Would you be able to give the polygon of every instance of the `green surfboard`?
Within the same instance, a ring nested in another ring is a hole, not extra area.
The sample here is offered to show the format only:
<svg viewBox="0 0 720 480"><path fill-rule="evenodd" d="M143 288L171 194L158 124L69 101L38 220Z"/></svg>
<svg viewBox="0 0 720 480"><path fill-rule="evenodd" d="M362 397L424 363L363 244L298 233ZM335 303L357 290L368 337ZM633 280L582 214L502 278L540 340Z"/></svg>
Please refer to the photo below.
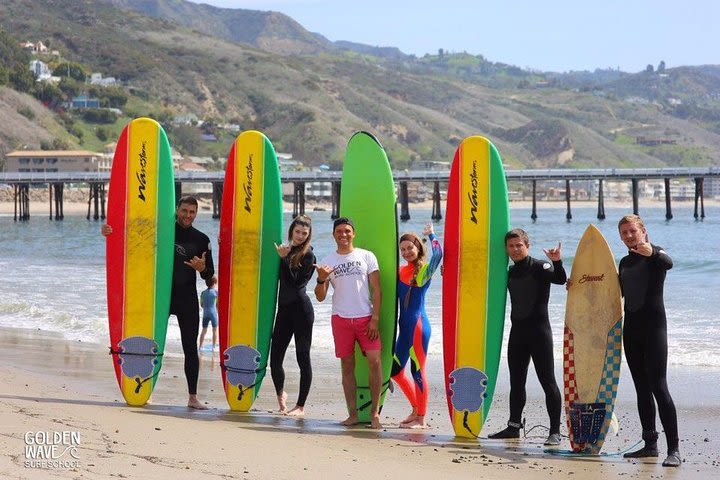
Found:
<svg viewBox="0 0 720 480"><path fill-rule="evenodd" d="M368 250L374 253L378 260L382 295L382 306L379 328L382 347L381 353L383 381L383 393L380 400L380 409L390 382L390 375L392 364L393 344L396 332L397 306L398 235L395 188L391 170L385 150L374 136L366 132L357 132L352 136L347 146L341 182L340 215L352 219L356 232L354 246ZM361 422L369 422L371 405L367 361L356 344L355 358L356 362L357 399L358 414Z"/></svg>

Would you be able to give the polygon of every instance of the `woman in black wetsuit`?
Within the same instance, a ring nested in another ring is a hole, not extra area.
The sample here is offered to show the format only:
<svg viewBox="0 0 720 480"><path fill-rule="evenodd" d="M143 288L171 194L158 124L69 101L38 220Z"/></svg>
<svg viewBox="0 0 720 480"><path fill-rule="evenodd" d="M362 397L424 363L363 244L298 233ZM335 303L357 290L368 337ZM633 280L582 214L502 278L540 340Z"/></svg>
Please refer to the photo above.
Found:
<svg viewBox="0 0 720 480"><path fill-rule="evenodd" d="M644 448L624 454L625 458L658 457L657 442L658 434L655 428L655 403L666 435L668 454L662 466L680 466L682 461L680 457L676 409L668 389L666 378L668 347L667 342L667 323L663 295L663 290L666 273L674 264L663 248L650 243L642 219L636 215L626 215L618 223L620 237L629 250L628 255L621 259L619 266L619 276L625 303L624 307L625 313L623 340L626 358L637 393L637 404L643 432Z"/></svg>
<svg viewBox="0 0 720 480"><path fill-rule="evenodd" d="M281 260L279 278L278 308L272 338L270 361L272 379L276 390L280 412L294 416L304 416L304 407L312 379L310 355L314 317L314 310L305 289L315 269L316 259L310 244L312 233L311 218L301 215L293 220L288 231L288 244L275 245ZM290 340L294 335L295 341L296 355L300 371L300 387L296 406L288 412L286 404L287 395L284 389L285 374L282 365Z"/></svg>

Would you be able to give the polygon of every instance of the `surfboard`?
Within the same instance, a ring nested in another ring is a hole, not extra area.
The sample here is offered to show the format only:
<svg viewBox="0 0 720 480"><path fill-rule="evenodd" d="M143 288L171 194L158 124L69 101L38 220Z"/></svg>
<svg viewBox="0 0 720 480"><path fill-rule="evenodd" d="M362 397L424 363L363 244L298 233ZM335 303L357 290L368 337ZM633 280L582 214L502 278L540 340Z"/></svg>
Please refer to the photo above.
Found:
<svg viewBox="0 0 720 480"><path fill-rule="evenodd" d="M167 136L159 124L150 118L139 118L130 122L123 130L118 141L112 167L109 188L107 222L113 230L106 240L107 297L111 352L116 376L122 395L129 405L140 406L146 403L152 392L159 372L164 351L170 304L172 281L174 246L175 202L173 165Z"/></svg>
<svg viewBox="0 0 720 480"><path fill-rule="evenodd" d="M282 213L281 185L277 159L273 146L265 135L257 131L245 131L238 135L228 156L222 196L219 242L218 310L221 375L227 401L231 410L248 412L257 396L268 365L270 343L276 308L279 268L279 257L273 243L281 243Z"/></svg>
<svg viewBox="0 0 720 480"><path fill-rule="evenodd" d="M567 294L564 336L564 399L571 447L573 451L597 454L601 449L611 422L619 379L622 351L622 307L620 286L614 257L606 240L598 229L592 224L587 227L580 241L572 266L570 278L573 282Z"/></svg>
<svg viewBox="0 0 720 480"><path fill-rule="evenodd" d="M398 228L397 223L395 187L389 162L384 148L372 134L360 131L354 134L348 142L343 166L340 195L340 216L352 218L356 233L353 246L372 251L378 260L382 301L379 328L380 333L383 386L380 404L381 409L389 386L392 363L393 346L396 334L397 316ZM355 350L357 391L356 398L360 422L370 422L370 407L369 372L366 359L357 345Z"/></svg>
<svg viewBox="0 0 720 480"><path fill-rule="evenodd" d="M507 187L501 158L495 146L485 137L471 136L462 141L454 156L448 186L446 216L444 231L444 264L442 293L444 365L446 394L451 421L456 435L468 438L477 437L488 414L496 385L504 325L508 260L505 247L504 236L509 229L509 216Z"/></svg>

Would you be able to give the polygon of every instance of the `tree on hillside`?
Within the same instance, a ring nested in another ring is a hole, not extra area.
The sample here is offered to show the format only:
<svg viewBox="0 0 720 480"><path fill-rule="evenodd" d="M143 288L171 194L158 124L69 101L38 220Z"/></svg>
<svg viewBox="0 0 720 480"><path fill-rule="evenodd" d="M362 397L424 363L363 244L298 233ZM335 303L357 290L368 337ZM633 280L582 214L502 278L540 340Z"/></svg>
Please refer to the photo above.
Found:
<svg viewBox="0 0 720 480"><path fill-rule="evenodd" d="M78 63L66 61L60 63L55 67L53 71L53 75L63 78L68 77L80 82L85 82L86 78L88 74L84 66Z"/></svg>
<svg viewBox="0 0 720 480"><path fill-rule="evenodd" d="M203 142L200 131L196 127L189 125L180 125L173 128L171 132L168 132L170 139L170 143L176 147L182 153L186 155L195 155L199 150Z"/></svg>
<svg viewBox="0 0 720 480"><path fill-rule="evenodd" d="M652 73L654 72L654 68L652 64L648 64L645 71L648 73Z"/></svg>
<svg viewBox="0 0 720 480"><path fill-rule="evenodd" d="M666 68L665 62L661 60L657 68L657 73L664 73Z"/></svg>
<svg viewBox="0 0 720 480"><path fill-rule="evenodd" d="M5 31L0 28L0 85L8 84L14 89L23 92L30 92L34 83L34 74L29 70L30 55L19 46L19 42Z"/></svg>

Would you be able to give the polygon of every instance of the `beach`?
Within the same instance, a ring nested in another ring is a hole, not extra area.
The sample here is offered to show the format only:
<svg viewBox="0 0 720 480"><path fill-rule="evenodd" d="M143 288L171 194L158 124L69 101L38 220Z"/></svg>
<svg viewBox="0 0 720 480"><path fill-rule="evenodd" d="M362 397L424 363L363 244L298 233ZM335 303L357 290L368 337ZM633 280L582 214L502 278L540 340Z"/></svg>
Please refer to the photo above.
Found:
<svg viewBox="0 0 720 480"><path fill-rule="evenodd" d="M660 467L665 437L660 437L661 458L630 461L617 456L575 457L546 454L542 443L547 432L537 428L525 440L505 442L481 438L503 426L507 413L507 370L503 363L493 410L477 442L453 437L441 388L436 381L431 396L429 430L407 431L396 427L409 408L399 391L389 396L382 415L385 429L377 432L361 427L347 429L338 425L345 412L335 359L319 359L314 355L315 375L305 419L295 419L274 413L276 403L270 379L266 379L251 413L228 412L219 378L219 367L210 355L202 355L199 394L211 409L198 412L185 407L186 389L180 356L167 357L150 405L139 408L126 406L118 390L105 345L67 340L58 334L39 330L1 328L0 333L0 381L4 385L0 399L0 421L4 427L1 443L0 477L10 479L81 478L162 478L185 479L240 478L246 479L345 478L452 478L539 479L570 475L578 479L633 478L710 479L720 475L720 403L705 386L717 383L718 370L670 369L669 380L680 418L681 451L685 460L679 470ZM65 432L78 432L77 459L69 467L41 468L25 455L27 432ZM630 377L624 375L616 409L621 426L618 436L608 437L604 451L610 453L634 446L640 434ZM528 383L527 424L546 423L542 397L531 373ZM297 375L292 348L285 359L291 404L297 389Z"/></svg>
<svg viewBox="0 0 720 480"><path fill-rule="evenodd" d="M32 205L30 222L14 222L11 214L0 215L0 377L0 424L0 479L82 478L187 479L443 478L540 479L571 475L583 479L627 478L720 479L720 361L715 299L698 293L697 284L707 293L720 289L720 261L696 245L699 238L718 242L720 210L710 207L705 222L694 222L690 204L674 203L675 220L665 222L663 206L640 202L653 239L669 250L676 264L668 276L666 287L669 352L668 383L678 410L683 465L677 470L660 467L667 446L658 420L660 459L626 460L616 453L636 448L641 434L634 389L625 363L622 371L615 410L620 424L619 435L607 437L601 457L576 457L547 453L543 447L548 421L542 392L532 367L527 380L528 401L524 412L528 437L520 441L487 440L487 434L503 429L508 417L509 379L506 356L509 321L507 317L497 388L490 413L478 440L456 440L449 420L443 382L440 294L443 277L437 275L428 293L427 308L432 327L427 370L430 387L427 431L407 431L397 427L410 409L400 390L389 394L382 412L383 431L339 426L346 413L341 387L339 362L332 353L328 303L314 304L316 316L311 353L314 377L303 420L278 415L274 389L268 373L250 414L229 413L221 383L217 356L202 354L198 394L211 410L194 412L186 407L187 394L177 322L171 316L163 365L150 406L130 408L122 400L109 356L105 296L104 244L96 221L86 221L87 204L81 204L61 222L47 222L47 204ZM595 204L577 205L572 223L565 220L564 203L539 202L539 221L531 224L529 204L512 203L513 224L526 228L535 242L531 248L534 255L562 240L569 272L575 247L587 223L595 221ZM35 438L67 432L77 449L62 455L63 464L38 464ZM555 376L562 388L562 325L565 301L564 288L552 288L549 309L554 336ZM317 234L312 241L319 256L331 248L330 211L310 211ZM599 223L619 259L623 252L615 221L627 208L627 204L608 207L608 221ZM288 403L292 406L297 394L298 370L292 343L286 357ZM411 204L412 220L401 225L402 230L420 231L431 215L428 208ZM205 209L197 219L197 227L216 240L218 224ZM561 433L568 434L563 412ZM442 221L436 225L442 238Z"/></svg>

